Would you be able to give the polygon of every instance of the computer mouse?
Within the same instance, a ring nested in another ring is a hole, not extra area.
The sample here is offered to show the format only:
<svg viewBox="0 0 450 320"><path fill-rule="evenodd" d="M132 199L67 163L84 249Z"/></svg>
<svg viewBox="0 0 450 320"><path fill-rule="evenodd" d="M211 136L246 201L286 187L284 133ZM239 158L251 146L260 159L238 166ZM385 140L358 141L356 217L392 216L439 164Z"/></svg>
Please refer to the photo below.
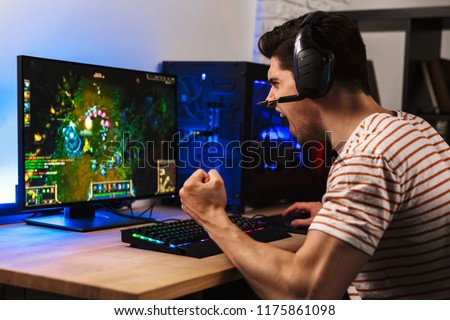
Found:
<svg viewBox="0 0 450 320"><path fill-rule="evenodd" d="M292 227L291 222L296 219L306 219L311 217L310 212L309 212L305 210L297 210L292 213L288 215L283 217L283 222L284 226L288 227Z"/></svg>

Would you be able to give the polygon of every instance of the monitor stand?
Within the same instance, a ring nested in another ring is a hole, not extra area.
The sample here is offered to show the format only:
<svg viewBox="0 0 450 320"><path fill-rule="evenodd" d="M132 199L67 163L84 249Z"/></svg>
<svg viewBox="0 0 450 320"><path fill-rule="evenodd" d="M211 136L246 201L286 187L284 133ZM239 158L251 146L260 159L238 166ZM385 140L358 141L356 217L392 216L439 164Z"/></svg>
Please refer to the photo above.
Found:
<svg viewBox="0 0 450 320"><path fill-rule="evenodd" d="M48 215L28 218L24 220L27 224L74 231L84 232L104 229L146 223L142 221L130 218L122 217L104 210L96 210L96 208L92 206L76 206L72 207L64 207L64 214Z"/></svg>

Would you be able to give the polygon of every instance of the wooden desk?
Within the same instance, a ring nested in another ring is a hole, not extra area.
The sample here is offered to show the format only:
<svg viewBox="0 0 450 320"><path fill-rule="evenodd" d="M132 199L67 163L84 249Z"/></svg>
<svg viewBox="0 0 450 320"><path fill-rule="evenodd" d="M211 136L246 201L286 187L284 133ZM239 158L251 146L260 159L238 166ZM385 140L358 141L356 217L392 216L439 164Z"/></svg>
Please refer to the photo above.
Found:
<svg viewBox="0 0 450 320"><path fill-rule="evenodd" d="M240 274L223 254L200 259L133 248L120 240L120 228L83 233L20 224L0 226L0 283L64 295L77 298L94 299L171 299L181 297L242 278ZM292 238L271 242L275 246L294 251L303 244L304 236L294 234Z"/></svg>

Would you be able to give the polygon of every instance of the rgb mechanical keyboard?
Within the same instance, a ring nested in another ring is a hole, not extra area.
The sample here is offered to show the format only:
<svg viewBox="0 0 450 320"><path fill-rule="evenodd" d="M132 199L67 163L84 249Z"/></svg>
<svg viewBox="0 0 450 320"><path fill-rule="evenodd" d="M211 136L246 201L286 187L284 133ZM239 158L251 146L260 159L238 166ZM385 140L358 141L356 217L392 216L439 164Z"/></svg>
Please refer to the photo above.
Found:
<svg viewBox="0 0 450 320"><path fill-rule="evenodd" d="M192 219L187 219L170 222L164 222L121 230L121 238L122 242L127 243L134 247L156 251L189 256L198 258L202 258L218 254L222 252L218 245L211 240L205 230ZM291 235L283 230L269 227L263 219L253 219L237 215L231 215L229 219L252 238L260 242L269 242L290 237Z"/></svg>

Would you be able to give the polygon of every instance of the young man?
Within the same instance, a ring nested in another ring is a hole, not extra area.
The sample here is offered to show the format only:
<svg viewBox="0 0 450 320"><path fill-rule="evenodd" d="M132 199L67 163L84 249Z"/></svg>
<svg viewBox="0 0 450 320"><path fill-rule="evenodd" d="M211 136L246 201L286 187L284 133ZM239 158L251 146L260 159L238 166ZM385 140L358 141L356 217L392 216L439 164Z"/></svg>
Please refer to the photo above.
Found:
<svg viewBox="0 0 450 320"><path fill-rule="evenodd" d="M287 209L284 214L297 210L308 210L312 216L306 223L311 223L304 245L295 253L254 241L230 222L225 212L226 196L223 181L215 169L207 173L199 169L186 182L180 192L183 210L203 226L231 261L239 270L258 295L270 299L340 299L352 283L364 299L450 299L450 148L430 125L418 117L402 112L392 112L377 104L369 94L366 70L366 51L359 31L352 21L340 14L315 12L287 22L262 36L259 42L260 52L271 60L268 77L272 87L266 101L267 107L273 107L289 120L291 132L299 142L328 140L339 155L329 173L326 192L321 203L296 203Z"/></svg>

